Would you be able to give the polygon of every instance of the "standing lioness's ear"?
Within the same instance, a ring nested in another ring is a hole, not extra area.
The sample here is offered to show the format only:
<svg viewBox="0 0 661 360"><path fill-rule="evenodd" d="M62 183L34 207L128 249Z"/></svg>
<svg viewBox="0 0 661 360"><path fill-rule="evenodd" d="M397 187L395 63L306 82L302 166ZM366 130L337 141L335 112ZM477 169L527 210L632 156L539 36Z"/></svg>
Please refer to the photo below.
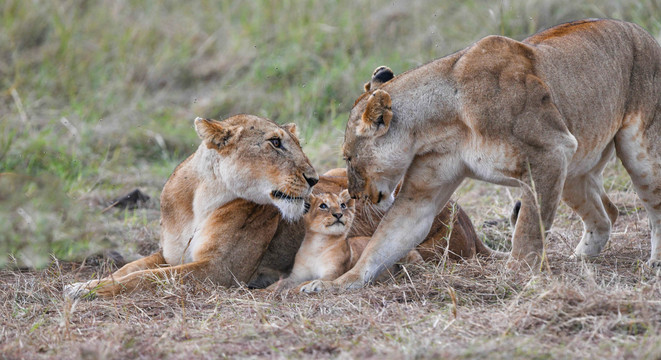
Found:
<svg viewBox="0 0 661 360"><path fill-rule="evenodd" d="M364 85L365 92L369 92L371 90L375 90L381 87L381 85L394 78L394 74L392 70L386 66L379 66L373 71L372 77L370 81Z"/></svg>
<svg viewBox="0 0 661 360"><path fill-rule="evenodd" d="M194 121L196 131L199 137L207 143L207 146L212 146L217 148L221 148L228 144L232 139L238 136L243 128L239 126L228 126L219 121L197 117Z"/></svg>
<svg viewBox="0 0 661 360"><path fill-rule="evenodd" d="M385 134L388 130L393 115L391 107L391 99L389 94L385 90L377 90L368 98L366 108L361 118L362 120L357 129L357 135L367 136L372 135L377 137Z"/></svg>
<svg viewBox="0 0 661 360"><path fill-rule="evenodd" d="M292 134L294 137L298 138L298 136L297 127L295 123L287 123L289 124L284 124L280 126Z"/></svg>

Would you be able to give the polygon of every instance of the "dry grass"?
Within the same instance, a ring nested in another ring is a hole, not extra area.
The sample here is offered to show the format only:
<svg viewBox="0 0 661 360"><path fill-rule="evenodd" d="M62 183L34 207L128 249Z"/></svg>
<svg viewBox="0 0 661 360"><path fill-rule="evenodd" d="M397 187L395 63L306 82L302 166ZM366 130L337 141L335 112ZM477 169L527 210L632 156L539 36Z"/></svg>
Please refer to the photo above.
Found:
<svg viewBox="0 0 661 360"><path fill-rule="evenodd" d="M226 289L211 285L172 280L146 293L89 301L70 301L63 298L61 292L63 284L92 277L110 270L103 264L83 267L78 263L53 263L48 270L37 272L4 271L0 273L0 298L1 308L0 353L7 358L59 357L64 358L215 358L222 357L409 358L659 358L661 354L661 284L659 276L643 264L649 253L649 232L644 211L623 211L615 227L613 238L602 256L590 262L574 262L567 259L580 236L581 226L575 215L561 209L549 243L550 270L541 274L509 271L504 262L483 260L460 263L429 264L413 268L390 282L347 293L328 293L313 295L290 293L278 295L264 291L251 291L241 287ZM465 200L464 206L475 221L480 235L498 244L510 236L508 227L502 224L496 233L481 225L484 220L499 218L494 213L507 214L508 205L480 212L484 205ZM475 182L465 187L460 199L480 199L483 195L496 204L508 204L508 193L501 187ZM638 209L636 196L627 190L611 192L619 209ZM616 166L608 172L621 171Z"/></svg>
<svg viewBox="0 0 661 360"><path fill-rule="evenodd" d="M151 292L102 300L71 302L62 298L62 285L108 273L112 266L91 256L81 265L83 256L114 248L129 261L158 247L159 191L174 166L197 147L190 121L196 116L223 118L238 112L256 113L281 122L297 122L305 140L302 146L320 172L342 163L338 149L350 106L374 67L387 63L398 73L464 47L486 34L501 34L520 39L539 29L573 19L589 17L612 17L636 22L661 38L661 5L658 0L585 1L563 0L522 0L446 2L426 0L382 2L363 0L348 2L240 2L228 0L134 2L6 0L0 3L0 252L14 255L0 257L0 358L206 358L233 357L306 358L661 358L661 287L659 275L642 265L650 253L646 215L620 165L606 169L606 188L621 212L612 239L602 256L589 263L569 262L568 257L581 235L582 223L564 206L560 208L549 243L550 271L539 274L509 271L502 262L476 261L409 268L409 276L348 293L276 295L242 288L222 289L211 285L172 281ZM511 231L505 222L517 191L469 180L455 195L474 221L479 235L494 248L508 249ZM135 211L114 210L103 212L108 200L138 187L153 197L146 207ZM18 271L22 267L40 268L49 263L49 253L58 257L45 270ZM495 226L484 226L485 220L498 220Z"/></svg>

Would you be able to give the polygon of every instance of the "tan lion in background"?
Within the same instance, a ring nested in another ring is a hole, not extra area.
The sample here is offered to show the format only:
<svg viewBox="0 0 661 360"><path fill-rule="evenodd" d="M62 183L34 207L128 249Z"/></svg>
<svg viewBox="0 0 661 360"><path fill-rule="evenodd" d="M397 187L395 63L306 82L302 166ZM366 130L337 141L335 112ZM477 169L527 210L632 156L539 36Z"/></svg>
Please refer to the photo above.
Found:
<svg viewBox="0 0 661 360"><path fill-rule="evenodd" d="M366 198L377 204L387 200L402 178L401 191L383 219L362 256L354 268L333 282L315 281L306 291L318 291L328 287L357 288L366 284L423 240L437 214L463 180L468 177L508 186L522 186L523 198L512 241L512 264L538 265L543 255L545 234L552 224L561 197L584 220L584 234L574 253L578 256L597 256L608 240L618 211L603 190L602 173L608 161L617 154L630 176L635 189L646 209L651 229L651 253L648 265L661 267L661 48L652 36L635 24L620 21L596 19L572 22L547 29L520 42L501 36L488 36L465 49L394 77L392 71L385 67L378 68L351 111L345 134L343 152L348 166L349 190L353 197Z"/></svg>

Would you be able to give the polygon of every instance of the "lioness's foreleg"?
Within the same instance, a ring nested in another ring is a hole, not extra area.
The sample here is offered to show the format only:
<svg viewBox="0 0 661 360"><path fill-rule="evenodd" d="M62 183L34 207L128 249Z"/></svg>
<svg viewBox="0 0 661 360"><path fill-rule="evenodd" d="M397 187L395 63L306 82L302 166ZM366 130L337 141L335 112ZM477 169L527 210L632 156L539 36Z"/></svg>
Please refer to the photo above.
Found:
<svg viewBox="0 0 661 360"><path fill-rule="evenodd" d="M640 198L647 212L649 224L651 229L651 253L648 264L653 267L661 267L661 105L658 105L655 116L646 119L643 114L638 114L627 116L627 125L616 134L615 141L617 155L621 160L623 165L629 174L637 194Z"/></svg>
<svg viewBox="0 0 661 360"><path fill-rule="evenodd" d="M582 239L574 251L576 256L597 256L609 240L612 225L617 217L617 210L605 193L603 186L602 174L605 167L614 154L614 144L610 143L602 154L600 162L589 173L566 180L563 192L563 199L582 219L584 226L584 231Z"/></svg>

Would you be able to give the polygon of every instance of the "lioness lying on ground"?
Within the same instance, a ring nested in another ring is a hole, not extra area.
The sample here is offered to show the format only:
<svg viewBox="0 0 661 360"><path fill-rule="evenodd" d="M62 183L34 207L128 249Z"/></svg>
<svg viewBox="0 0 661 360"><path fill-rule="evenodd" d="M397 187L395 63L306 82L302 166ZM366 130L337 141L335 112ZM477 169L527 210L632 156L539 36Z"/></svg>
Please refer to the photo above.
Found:
<svg viewBox="0 0 661 360"><path fill-rule="evenodd" d="M364 253L354 268L332 282L318 281L309 290L316 291L329 287L348 288L361 287L419 243L427 234L435 216L464 178L469 177L504 185L523 187L522 202L512 241L512 265L527 264L536 268L543 255L545 234L551 226L561 197L584 221L584 235L574 252L578 256L597 256L608 240L618 211L605 193L602 182L602 172L607 163L617 153L646 209L652 231L649 266L661 267L661 48L652 36L635 24L612 20L583 20L550 28L520 42L500 36L488 36L465 49L394 77L392 71L385 67L378 68L351 110L342 150L347 163L350 194L356 198L367 198L378 205L403 180L400 193L379 225Z"/></svg>
<svg viewBox="0 0 661 360"><path fill-rule="evenodd" d="M197 151L178 166L165 184L161 197L161 251L126 265L107 278L69 285L65 289L66 294L73 297L81 296L93 291L100 296L111 296L123 291L130 291L149 285L154 279L176 275L186 275L199 280L210 279L218 285L226 286L249 281L255 273L274 236L279 237L278 244L302 237L302 233L287 229L298 225L280 219L298 220L304 211L304 200L318 180L317 174L302 150L295 134L295 124L280 126L270 120L250 115L237 115L221 122L199 118L195 118L195 128L202 142Z"/></svg>
<svg viewBox="0 0 661 360"><path fill-rule="evenodd" d="M355 200L351 199L346 189L339 193L326 193L310 196L308 204L309 209L303 217L306 231L304 239L296 255L294 264L291 274L286 278L269 286L269 290L283 291L297 286L307 281L318 279L327 280L334 280L354 266L370 239L366 236L360 236L348 237L355 215ZM409 252L405 258L400 260L400 263L416 263L424 261L416 249ZM392 269L393 274L396 269Z"/></svg>

